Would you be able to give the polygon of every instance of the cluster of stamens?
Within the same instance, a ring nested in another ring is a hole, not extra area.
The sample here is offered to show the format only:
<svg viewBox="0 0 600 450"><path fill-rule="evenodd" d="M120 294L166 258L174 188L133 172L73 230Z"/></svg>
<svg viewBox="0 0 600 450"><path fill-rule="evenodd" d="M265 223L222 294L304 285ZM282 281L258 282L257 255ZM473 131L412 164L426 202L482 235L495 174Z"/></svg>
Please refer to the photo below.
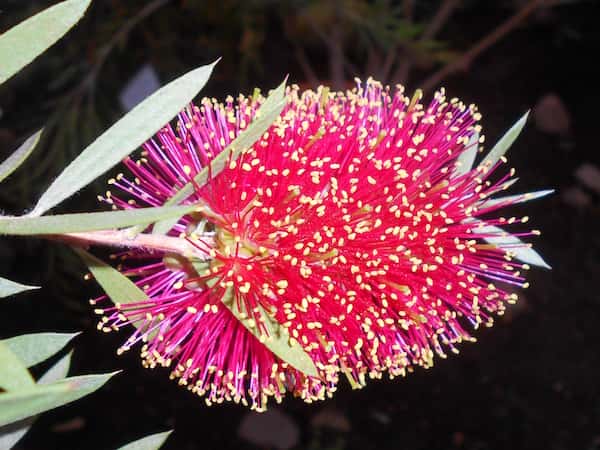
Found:
<svg viewBox="0 0 600 450"><path fill-rule="evenodd" d="M262 411L270 396L279 401L287 391L311 402L333 394L341 374L359 388L370 378L402 376L416 366L431 367L435 353L443 358L463 340L473 340L465 326L491 325L493 314L502 314L506 304L517 300L508 285L527 286L520 272L528 266L513 259L514 244L489 244L501 235L496 227L527 222L527 218L495 218L496 209L524 200L525 196L497 202L489 197L511 186L513 171L502 177L493 176L503 160L461 171L460 156L481 143L478 111L438 92L429 106L404 96L401 86L392 90L372 80L344 94L321 89L299 93L297 86L287 90L288 106L262 138L236 160L229 159L224 170L196 189L184 202L200 205L199 212L182 218L168 234L185 239L206 255L205 259L135 249L118 255L124 271L145 291L148 300L102 308L99 327L108 331L134 323L136 328L121 350L143 341L142 356L147 367L172 367L172 377L213 404L232 399ZM239 97L221 104L209 99L180 113L176 129L168 125L144 146L141 158L124 161L132 176L120 175L110 182L123 193L109 193L101 199L117 208L162 205L212 161L251 121L264 99ZM269 321L281 328L291 347L300 346L314 363L316 374L309 375L269 350ZM533 234L528 230L515 236Z"/></svg>

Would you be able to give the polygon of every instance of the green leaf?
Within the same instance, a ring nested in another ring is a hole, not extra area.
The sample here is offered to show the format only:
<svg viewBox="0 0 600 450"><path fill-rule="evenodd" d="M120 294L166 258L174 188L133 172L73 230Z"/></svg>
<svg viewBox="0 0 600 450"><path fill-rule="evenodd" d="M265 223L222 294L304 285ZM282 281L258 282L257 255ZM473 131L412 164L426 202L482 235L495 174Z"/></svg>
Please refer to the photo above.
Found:
<svg viewBox="0 0 600 450"><path fill-rule="evenodd" d="M37 417L38 416L34 416L0 427L0 448L5 449L10 449L15 446L20 439L27 433L33 424Z"/></svg>
<svg viewBox="0 0 600 450"><path fill-rule="evenodd" d="M2 181L10 175L27 159L38 143L43 130L41 130L31 136L12 154L3 162L0 165L0 182Z"/></svg>
<svg viewBox="0 0 600 450"><path fill-rule="evenodd" d="M0 298L8 297L9 296L26 291L31 290L39 289L39 286L30 286L22 284L0 277Z"/></svg>
<svg viewBox="0 0 600 450"><path fill-rule="evenodd" d="M74 248L74 250L82 259L96 280L113 302L123 304L142 301L148 299L147 295L128 278L123 275L117 270L84 250L80 248Z"/></svg>
<svg viewBox="0 0 600 450"><path fill-rule="evenodd" d="M5 449L10 449L15 446L20 439L28 432L30 428L33 424L37 417L38 416L34 416L12 423L0 428L0 448Z"/></svg>
<svg viewBox="0 0 600 450"><path fill-rule="evenodd" d="M119 372L113 373L72 377L48 384L38 384L22 390L0 394L0 426L6 425L74 401L95 391L103 385L114 375Z"/></svg>
<svg viewBox="0 0 600 450"><path fill-rule="evenodd" d="M5 449L10 449L26 434L37 418L37 416L32 416L5 426L0 428L0 448ZM65 378L67 376L70 365L72 353L70 353L63 357L45 373L42 376L37 383L46 384Z"/></svg>
<svg viewBox="0 0 600 450"><path fill-rule="evenodd" d="M506 152L514 142L524 127L526 123L529 114L529 110L508 130L490 151L479 165L479 167L492 167Z"/></svg>
<svg viewBox="0 0 600 450"><path fill-rule="evenodd" d="M457 161L456 171L460 176L472 170L473 165L477 155L479 148L479 132L476 131L471 137L469 141L466 146L466 149L458 156Z"/></svg>
<svg viewBox="0 0 600 450"><path fill-rule="evenodd" d="M118 450L158 450L164 443L172 432L172 430L166 432L154 434L141 439L137 440L119 448Z"/></svg>
<svg viewBox="0 0 600 450"><path fill-rule="evenodd" d="M40 384L49 384L67 377L70 367L72 356L72 352L70 352L63 357L56 363L45 372L39 379L37 383Z"/></svg>
<svg viewBox="0 0 600 450"><path fill-rule="evenodd" d="M238 304L234 297L232 289L228 288L225 293L222 300L224 304L248 331L258 338L260 342L264 345L282 360L307 375L314 377L318 377L319 375L314 363L310 356L305 352L300 343L290 344L290 337L286 329L283 327L274 319L259 305L255 310L260 320L264 325L268 335L263 334L257 327L253 320L249 316L248 312L240 309L243 303Z"/></svg>
<svg viewBox="0 0 600 450"><path fill-rule="evenodd" d="M244 150L249 149L269 128L281 113L286 104L285 91L285 80L267 98L258 110L254 119L245 130L240 133L230 144L211 161L210 168L210 172L214 178L225 168L231 154L231 161L236 160ZM179 203L191 195L194 191L193 183L188 183L171 198L165 204L165 206ZM153 234L165 234L178 222L179 218L171 218L157 223L156 223L153 229ZM208 180L209 168L205 166L193 179L199 186L203 186Z"/></svg>
<svg viewBox="0 0 600 450"><path fill-rule="evenodd" d="M29 387L35 384L34 381L29 372L23 363L18 357L7 345L0 341L0 387L8 391L13 391Z"/></svg>
<svg viewBox="0 0 600 450"><path fill-rule="evenodd" d="M22 22L0 36L0 76L0 84L4 83L52 45L72 28L81 18L92 1L90 0L68 0L53 6Z"/></svg>
<svg viewBox="0 0 600 450"><path fill-rule="evenodd" d="M56 215L37 217L24 216L20 217L0 217L0 234L11 235L27 235L60 234L75 232L94 231L105 230L125 227L142 223L146 223L171 217L180 217L195 210L194 206L188 205L184 206L158 207L113 211Z"/></svg>
<svg viewBox="0 0 600 450"><path fill-rule="evenodd" d="M479 207L480 209L484 208L488 208L496 205L502 203L514 204L534 200L548 195L554 193L554 189L547 190L543 190L526 193L507 196L485 199Z"/></svg>
<svg viewBox="0 0 600 450"><path fill-rule="evenodd" d="M163 87L139 104L87 147L58 177L41 197L30 216L38 216L66 199L120 162L124 158L150 138L188 104L205 85L216 62L189 72Z"/></svg>
<svg viewBox="0 0 600 450"><path fill-rule="evenodd" d="M81 333L56 333L49 332L45 333L38 333L21 335L0 341L10 349L24 363L26 367L31 367L49 358L58 352L63 348L75 337Z"/></svg>
<svg viewBox="0 0 600 450"><path fill-rule="evenodd" d="M515 236L498 227L490 225L485 225L487 226L473 228L473 231L478 234L493 234L493 236L486 237L484 240L489 243L501 248L504 248L512 254L514 258L527 264L542 267L547 269L551 269L551 266L545 262L541 255L531 248L531 244L525 243Z"/></svg>

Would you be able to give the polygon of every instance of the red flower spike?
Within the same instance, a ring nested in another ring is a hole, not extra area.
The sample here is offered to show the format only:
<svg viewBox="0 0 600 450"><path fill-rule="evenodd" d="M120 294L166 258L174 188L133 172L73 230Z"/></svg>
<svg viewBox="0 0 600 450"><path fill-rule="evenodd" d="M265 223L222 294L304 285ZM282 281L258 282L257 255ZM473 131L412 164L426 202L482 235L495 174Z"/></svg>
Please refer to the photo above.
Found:
<svg viewBox="0 0 600 450"><path fill-rule="evenodd" d="M364 386L367 377L399 376L414 366L431 367L435 353L443 358L463 340L473 340L466 326L492 325L492 315L501 313L517 296L506 290L508 285L527 287L521 272L529 267L513 259L513 250L527 246L513 237L531 235L532 231L511 235L503 245L496 225L523 223L526 219L494 217L495 210L527 199L525 195L492 202L487 197L507 187L513 173L496 179L503 161L471 169L459 167L458 158L477 144L479 129L477 108L446 99L442 90L427 107L404 96L401 87L393 91L372 80L347 93L331 93L326 89L299 93L297 87L288 88L288 107L257 143L184 200L201 205L201 214L182 218L169 234L187 239L208 256L207 262L135 249L122 255L127 271L147 293L149 301L103 308L101 327L114 330L131 323L138 327L121 349L144 340L142 355L147 366L171 366L172 377L213 404L232 399L263 411L269 396L279 401L287 390L309 402L333 395L341 373L356 387ZM176 129L168 125L145 145L140 159L124 161L132 175L110 180L121 192L102 199L118 208L163 205L248 126L263 99L239 97L236 103L230 96L223 105L208 99L180 113ZM300 345L314 362L318 376L309 376L274 355L262 342L269 336L264 320L273 320L288 332L293 345ZM233 306L246 318L245 326L230 310Z"/></svg>

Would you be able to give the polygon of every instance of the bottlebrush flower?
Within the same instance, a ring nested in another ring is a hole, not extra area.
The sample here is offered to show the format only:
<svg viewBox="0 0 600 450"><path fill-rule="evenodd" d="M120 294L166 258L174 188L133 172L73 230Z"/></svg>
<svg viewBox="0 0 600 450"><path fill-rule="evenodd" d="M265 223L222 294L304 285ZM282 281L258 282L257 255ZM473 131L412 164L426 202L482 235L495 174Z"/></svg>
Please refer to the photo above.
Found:
<svg viewBox="0 0 600 450"><path fill-rule="evenodd" d="M148 295L148 301L103 307L100 327L110 331L134 323L137 328L123 346L122 351L143 340L142 356L147 366L171 366L172 376L211 403L232 400L262 411L269 396L279 401L287 390L309 402L332 395L342 374L356 387L364 386L367 378L404 375L415 366L431 367L435 353L443 358L463 340L473 340L467 328L492 324L492 317L518 298L509 286L527 287L521 271L529 266L514 259L514 252L529 248L515 237L536 234L533 230L508 235L495 226L525 223L527 218L501 218L495 210L528 199L526 194L493 201L490 197L511 185L513 173L502 168L504 159L491 158L470 169L480 139L477 108L446 98L441 90L427 107L404 96L402 87L391 89L371 80L346 93L331 93L325 88L300 93L297 87L288 88L288 106L266 134L236 160L229 159L224 170L196 189L183 203L199 204L202 212L182 218L168 234L191 242L205 258L135 249L120 255L126 275L133 277ZM191 180L249 124L264 99L229 96L224 105L208 99L179 113L176 129L168 125L144 146L141 158L124 160L130 174L110 181L119 190L102 198L116 208L160 206ZM277 356L263 342L269 338L269 324L279 324L293 347L299 345L313 361L317 371L310 376ZM239 313L248 318L241 322L231 309Z"/></svg>

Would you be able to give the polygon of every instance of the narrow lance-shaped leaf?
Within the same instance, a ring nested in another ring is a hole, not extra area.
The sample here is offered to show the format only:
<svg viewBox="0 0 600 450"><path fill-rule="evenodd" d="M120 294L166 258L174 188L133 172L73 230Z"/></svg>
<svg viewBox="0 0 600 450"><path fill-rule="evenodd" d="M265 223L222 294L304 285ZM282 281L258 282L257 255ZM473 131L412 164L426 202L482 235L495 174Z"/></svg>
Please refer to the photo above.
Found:
<svg viewBox="0 0 600 450"><path fill-rule="evenodd" d="M38 143L43 130L40 130L31 136L12 154L4 161L0 165L0 182L2 181L10 175L27 159Z"/></svg>
<svg viewBox="0 0 600 450"><path fill-rule="evenodd" d="M126 227L142 223L146 223L171 217L177 217L192 212L196 207L187 205L185 206L158 207L88 213L67 214L37 217L0 217L0 234L9 235L29 235L58 234L91 231L98 231Z"/></svg>
<svg viewBox="0 0 600 450"><path fill-rule="evenodd" d="M36 286L30 286L22 284L0 277L0 298L4 298L15 294L31 290L40 289Z"/></svg>
<svg viewBox="0 0 600 450"><path fill-rule="evenodd" d="M541 198L550 194L554 193L554 189L547 190L543 190L526 193L500 197L486 199L482 201L481 205L479 207L480 209L484 208L488 208L500 204L515 204L533 200Z"/></svg>
<svg viewBox="0 0 600 450"><path fill-rule="evenodd" d="M461 153L457 159L457 163L456 172L461 175L462 175L470 171L472 168L478 152L479 146L479 132L475 131L469 140L466 146L466 149Z"/></svg>
<svg viewBox="0 0 600 450"><path fill-rule="evenodd" d="M30 386L34 385L34 381L24 364L12 350L1 341L0 342L0 388L4 389L8 391L13 391L26 388Z"/></svg>
<svg viewBox="0 0 600 450"><path fill-rule="evenodd" d="M231 156L231 161L236 160L243 151L251 147L265 132L279 116L286 104L285 93L285 80L267 98L258 110L254 119L245 130L240 133L228 146L211 161L210 168L210 172L213 177L219 174L224 169ZM179 203L189 196L195 191L192 183L188 183L164 204L171 205ZM172 218L156 223L153 229L153 233L158 234L166 234L177 222L179 218ZM207 166L194 177L195 183L200 186L204 185L208 180L209 168Z"/></svg>
<svg viewBox="0 0 600 450"><path fill-rule="evenodd" d="M27 334L6 339L0 342L7 346L12 352L16 354L26 367L31 367L49 358L58 352L68 344L78 333L58 333L48 332L46 333L39 333Z"/></svg>
<svg viewBox="0 0 600 450"><path fill-rule="evenodd" d="M531 248L530 244L525 243L515 236L498 227L491 225L486 225L486 226L474 228L474 231L479 234L489 234L490 236L483 238L487 242L502 248L505 247L511 254L512 252L514 258L524 263L549 269L551 269L551 266L545 262L541 255Z"/></svg>
<svg viewBox="0 0 600 450"><path fill-rule="evenodd" d="M139 104L87 147L58 177L41 197L30 216L38 216L61 202L113 167L134 150L146 141L188 104L205 85L216 62L189 72L163 87Z"/></svg>
<svg viewBox="0 0 600 450"><path fill-rule="evenodd" d="M492 167L506 152L514 142L524 127L528 118L529 112L527 112L508 130L490 151L485 157L479 165L479 167Z"/></svg>
<svg viewBox="0 0 600 450"><path fill-rule="evenodd" d="M159 450L172 432L172 429L170 431L154 434L135 441L128 444L119 448L118 450Z"/></svg>
<svg viewBox="0 0 600 450"><path fill-rule="evenodd" d="M0 428L0 449L10 449L26 434L37 418L37 416L32 416L10 424ZM66 377L69 371L72 354L71 352L62 358L40 377L38 383L43 384L51 383L57 381Z"/></svg>
<svg viewBox="0 0 600 450"><path fill-rule="evenodd" d="M72 377L49 384L38 384L22 390L0 394L0 426L6 425L74 401L93 392L101 387L118 371L113 373Z"/></svg>
<svg viewBox="0 0 600 450"><path fill-rule="evenodd" d="M123 275L117 270L84 250L79 248L74 248L75 252L80 256L96 280L113 302L122 304L143 301L148 299L147 295L128 278Z"/></svg>
<svg viewBox="0 0 600 450"><path fill-rule="evenodd" d="M37 382L39 384L50 384L56 381L66 378L68 374L70 367L72 356L72 351L71 351L52 366L41 376Z"/></svg>
<svg viewBox="0 0 600 450"><path fill-rule="evenodd" d="M240 310L238 303L235 299L232 289L228 288L225 293L222 300L224 305L228 308L244 327L254 335L270 350L282 360L298 370L310 376L317 377L318 373L314 363L310 356L304 351L300 343L290 344L290 337L286 329L278 323L260 306L257 307L261 321L267 331L268 335L262 333L251 319L248 312Z"/></svg>
<svg viewBox="0 0 600 450"><path fill-rule="evenodd" d="M55 5L20 23L0 36L0 84L4 83L52 45L65 34L79 21L90 4L92 0L68 0Z"/></svg>

